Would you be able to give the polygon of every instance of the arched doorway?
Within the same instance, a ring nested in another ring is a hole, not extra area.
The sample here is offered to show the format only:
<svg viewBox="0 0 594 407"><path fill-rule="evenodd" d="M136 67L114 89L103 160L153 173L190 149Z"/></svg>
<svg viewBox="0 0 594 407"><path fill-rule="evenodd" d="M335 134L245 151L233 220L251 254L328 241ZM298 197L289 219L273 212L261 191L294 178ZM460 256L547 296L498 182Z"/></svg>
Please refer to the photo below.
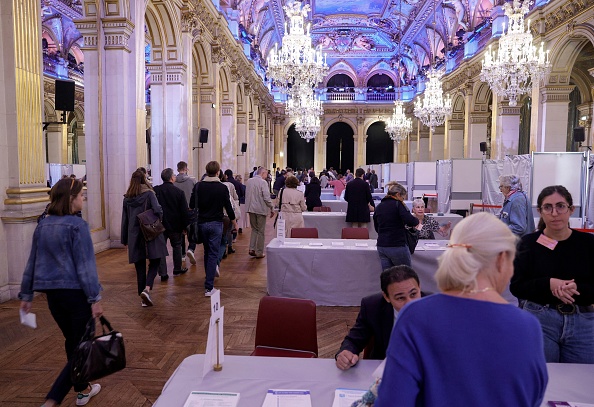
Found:
<svg viewBox="0 0 594 407"><path fill-rule="evenodd" d="M385 130L385 124L383 121L379 121L372 124L367 131L366 154L366 164L378 164L394 162L394 144L389 135Z"/></svg>
<svg viewBox="0 0 594 407"><path fill-rule="evenodd" d="M354 131L347 123L341 122L333 123L328 129L328 133L326 155L326 169L332 167L337 171L344 174L348 168L354 173Z"/></svg>
<svg viewBox="0 0 594 407"><path fill-rule="evenodd" d="M295 129L295 124L292 124L287 133L288 137L287 142L287 166L295 170L299 168L308 169L314 166L314 148L315 144L314 140L307 141L299 136L298 132Z"/></svg>

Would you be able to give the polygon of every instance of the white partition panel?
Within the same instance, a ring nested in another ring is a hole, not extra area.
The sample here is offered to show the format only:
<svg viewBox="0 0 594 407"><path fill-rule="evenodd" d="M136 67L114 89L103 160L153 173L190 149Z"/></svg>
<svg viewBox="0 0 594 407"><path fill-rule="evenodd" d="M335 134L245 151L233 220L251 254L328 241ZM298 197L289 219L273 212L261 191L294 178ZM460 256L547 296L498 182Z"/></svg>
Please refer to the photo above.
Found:
<svg viewBox="0 0 594 407"><path fill-rule="evenodd" d="M436 161L430 162L413 162L413 183L412 187L413 197L420 197L424 194L435 194L436 192L437 179L436 170Z"/></svg>
<svg viewBox="0 0 594 407"><path fill-rule="evenodd" d="M451 190L450 210L464 210L468 209L471 203L475 203L481 201L482 194L483 174L483 159L452 159Z"/></svg>
<svg viewBox="0 0 594 407"><path fill-rule="evenodd" d="M403 185L407 186L407 163L389 163L390 171L390 181L395 181Z"/></svg>

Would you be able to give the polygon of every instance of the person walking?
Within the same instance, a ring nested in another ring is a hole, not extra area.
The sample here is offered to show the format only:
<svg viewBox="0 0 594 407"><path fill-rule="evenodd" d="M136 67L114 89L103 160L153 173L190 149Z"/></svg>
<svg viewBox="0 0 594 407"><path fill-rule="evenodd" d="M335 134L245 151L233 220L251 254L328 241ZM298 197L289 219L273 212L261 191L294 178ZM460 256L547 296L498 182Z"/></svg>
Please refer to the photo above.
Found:
<svg viewBox="0 0 594 407"><path fill-rule="evenodd" d="M176 276L186 273L188 269L182 266L182 240L185 239L184 234L189 222L188 205L184 192L173 184L177 178L171 168L166 168L161 173L163 184L155 187L155 192L159 203L163 210L163 225L165 228L164 234L165 241L169 240L172 248L173 264L173 275ZM166 259L162 258L160 264L160 273L162 282L168 279Z"/></svg>
<svg viewBox="0 0 594 407"><path fill-rule="evenodd" d="M137 215L151 208L155 214L162 218L163 212L152 187L147 183L145 175L137 170L132 175L128 189L124 196L121 227L121 243L128 248L129 263L134 264L137 276L137 286L138 294L141 298L142 307L153 306L153 301L149 295L158 272L161 259L166 257L168 253L163 234L148 242L144 238ZM146 267L147 258L149 260L148 273Z"/></svg>
<svg viewBox="0 0 594 407"><path fill-rule="evenodd" d="M252 230L249 248L249 255L258 259L264 258L264 246L266 219L268 213L272 218L274 215L273 205L266 180L269 172L263 168L258 168L254 177L249 179L246 184L246 210L249 215L250 223Z"/></svg>
<svg viewBox="0 0 594 407"><path fill-rule="evenodd" d="M370 221L370 210L374 210L375 206L368 184L362 179L365 173L362 168L358 168L355 173L355 177L351 182L347 183L345 193L345 201L348 202L346 218L346 222L351 222L353 227L365 227Z"/></svg>
<svg viewBox="0 0 594 407"><path fill-rule="evenodd" d="M215 292L214 285L214 281L217 271L217 264L220 246L223 233L223 225L224 207L234 228L236 228L235 214L230 200L229 189L219 180L220 164L216 161L211 161L206 166L206 175L203 180L195 185L190 202L190 207L198 209L198 227L204 248L204 259L205 279L204 288L206 297L210 297Z"/></svg>
<svg viewBox="0 0 594 407"><path fill-rule="evenodd" d="M175 179L174 185L183 191L187 202L188 202L189 204L193 188L197 181L195 178L188 175L189 171L187 163L181 160L177 165L178 174ZM187 257L190 261L191 264L196 264L194 253L196 242L190 242L189 237L188 240L187 251L186 248L186 235L182 235L182 260Z"/></svg>
<svg viewBox="0 0 594 407"><path fill-rule="evenodd" d="M31 311L34 291L45 293L50 311L65 338L67 362L46 396L44 407L52 407L60 404L73 386L70 375L72 354L86 330L86 326L90 319L100 317L103 313L100 290L102 290L98 277L94 252L89 226L82 218L74 215L83 208L83 184L81 180L68 178L58 181L51 190L48 216L39 223L35 230L30 255L22 277L21 288L18 297L21 301L20 309L27 314ZM86 405L91 398L98 394L101 389L99 384L82 383L73 385L77 393L76 406Z"/></svg>

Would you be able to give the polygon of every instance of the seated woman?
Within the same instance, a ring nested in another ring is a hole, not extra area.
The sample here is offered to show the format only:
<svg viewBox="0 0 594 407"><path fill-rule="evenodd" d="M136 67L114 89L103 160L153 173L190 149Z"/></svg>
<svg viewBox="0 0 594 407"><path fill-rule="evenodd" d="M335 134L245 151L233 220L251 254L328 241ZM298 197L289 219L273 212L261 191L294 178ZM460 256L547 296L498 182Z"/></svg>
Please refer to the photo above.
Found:
<svg viewBox="0 0 594 407"><path fill-rule="evenodd" d="M379 389L376 407L393 406L396 400L399 407L420 406L442 407L465 406L497 407L504 406L537 407L541 405L548 380L547 369L542 350L542 334L536 318L508 303L501 295L512 276L516 239L508 227L491 214L483 212L468 217L461 221L452 232L449 247L439 258L439 267L435 277L442 292L410 303L401 310L390 338L385 369Z"/></svg>
<svg viewBox="0 0 594 407"><path fill-rule="evenodd" d="M440 226L438 222L432 217L425 215L425 204L423 200L418 198L412 202L413 207L412 214L420 221L416 228L419 232L419 239L436 239L433 232L437 232L444 237L448 235L451 226L451 222L448 222L445 226Z"/></svg>
<svg viewBox="0 0 594 407"><path fill-rule="evenodd" d="M569 229L569 219L574 210L572 196L565 187L557 185L544 188L537 198L537 206L541 216L537 232L523 236L519 245L510 290L513 295L520 299L520 306L535 316L540 322L544 338L544 351L547 363L594 363L594 302L594 235Z"/></svg>
<svg viewBox="0 0 594 407"><path fill-rule="evenodd" d="M318 207L323 205L321 201L321 187L320 180L315 176L311 178L310 183L306 185L304 196L305 196L307 206L307 210L311 212L314 207Z"/></svg>
<svg viewBox="0 0 594 407"><path fill-rule="evenodd" d="M294 228L304 228L304 221L302 213L307 209L305 202L303 193L296 189L299 184L298 179L294 176L286 177L285 186L279 193L279 214L285 221L285 236L290 237L291 229Z"/></svg>

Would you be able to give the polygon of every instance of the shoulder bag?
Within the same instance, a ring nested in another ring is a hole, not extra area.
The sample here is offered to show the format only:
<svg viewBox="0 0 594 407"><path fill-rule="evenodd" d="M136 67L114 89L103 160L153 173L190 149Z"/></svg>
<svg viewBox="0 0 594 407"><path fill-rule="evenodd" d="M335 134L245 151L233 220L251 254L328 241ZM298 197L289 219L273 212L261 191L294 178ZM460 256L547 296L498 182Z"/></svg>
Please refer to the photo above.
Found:
<svg viewBox="0 0 594 407"><path fill-rule="evenodd" d="M146 242L149 242L157 238L160 234L164 232L165 230L160 218L155 214L153 209L151 208L147 210L147 201L145 201L145 210L141 213L137 215L139 221L140 227Z"/></svg>
<svg viewBox="0 0 594 407"><path fill-rule="evenodd" d="M126 365L126 360L124 342L122 334L118 331L114 331L110 324L105 317L101 316L100 321L102 328L103 334L95 337L95 318L91 318L87 325L85 333L73 353L71 360L71 380L73 384L82 384L90 382L124 369Z"/></svg>
<svg viewBox="0 0 594 407"><path fill-rule="evenodd" d="M419 239L419 232L415 227L411 228L406 226L404 227L405 231L405 239L411 255L414 253L417 244ZM399 201L402 205L404 205L403 203Z"/></svg>
<svg viewBox="0 0 594 407"><path fill-rule="evenodd" d="M276 226L278 218L280 215L282 207L282 198L285 187L283 187L280 192L279 199L279 207L278 212L274 221L273 228L277 229L276 228Z"/></svg>
<svg viewBox="0 0 594 407"><path fill-rule="evenodd" d="M194 197L194 208L191 215L192 220L189 225L188 230L188 240L193 243L198 244L202 243L202 241L198 225L198 196L199 182L195 184L193 193Z"/></svg>

